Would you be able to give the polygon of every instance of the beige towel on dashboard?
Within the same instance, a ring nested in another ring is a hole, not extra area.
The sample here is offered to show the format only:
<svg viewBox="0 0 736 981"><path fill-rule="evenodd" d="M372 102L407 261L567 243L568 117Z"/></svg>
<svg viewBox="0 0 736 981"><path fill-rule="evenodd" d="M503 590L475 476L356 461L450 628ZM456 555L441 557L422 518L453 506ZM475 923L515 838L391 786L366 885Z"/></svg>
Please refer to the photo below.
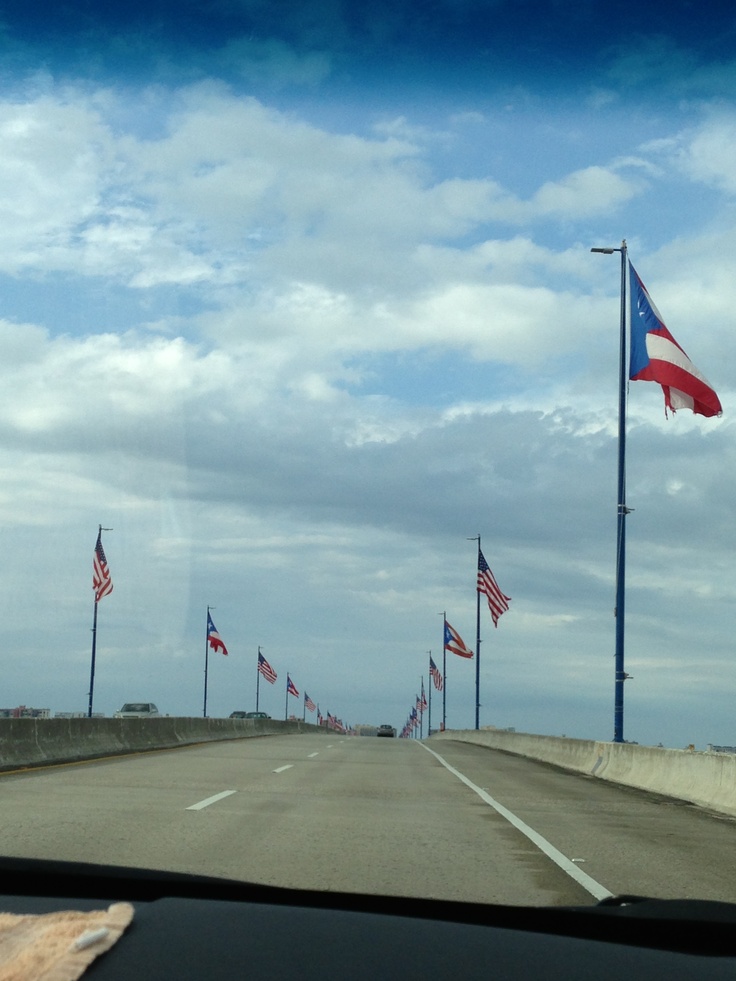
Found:
<svg viewBox="0 0 736 981"><path fill-rule="evenodd" d="M40 915L19 915L0 912L0 981L76 981L95 958L115 944L133 918L134 908L128 903L112 904L108 909L88 912L64 911Z"/></svg>

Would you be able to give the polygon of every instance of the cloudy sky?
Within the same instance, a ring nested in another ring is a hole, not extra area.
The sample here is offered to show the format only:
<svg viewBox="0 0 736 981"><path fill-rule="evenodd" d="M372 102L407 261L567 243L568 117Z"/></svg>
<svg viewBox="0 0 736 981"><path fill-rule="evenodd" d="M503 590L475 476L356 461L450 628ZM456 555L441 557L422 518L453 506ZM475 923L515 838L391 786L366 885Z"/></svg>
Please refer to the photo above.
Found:
<svg viewBox="0 0 736 981"><path fill-rule="evenodd" d="M661 389L652 383L631 383L628 429L628 535L625 738L674 746L736 743L734 391L736 282L736 16L726 3L705 19L691 2L654 2L632 19L598 3L438 0L433 5L339 0L281 5L250 1L75 3L0 4L0 499L3 707L23 704L70 712L87 707L93 614L92 551L100 523L115 590L100 603L94 709L110 714L126 700L155 700L164 713L202 713L207 605L230 654L209 657L208 714L254 707L258 645L280 676L275 687L261 684L261 709L282 718L287 670L300 690L346 721L403 724L432 656L442 659L442 612L474 647L476 536L512 607L495 629L483 610L481 724L610 740L613 716L619 256L591 255L590 247L628 244L630 257L675 337L718 390L723 418L665 417ZM447 724L474 725L474 664L448 657Z"/></svg>

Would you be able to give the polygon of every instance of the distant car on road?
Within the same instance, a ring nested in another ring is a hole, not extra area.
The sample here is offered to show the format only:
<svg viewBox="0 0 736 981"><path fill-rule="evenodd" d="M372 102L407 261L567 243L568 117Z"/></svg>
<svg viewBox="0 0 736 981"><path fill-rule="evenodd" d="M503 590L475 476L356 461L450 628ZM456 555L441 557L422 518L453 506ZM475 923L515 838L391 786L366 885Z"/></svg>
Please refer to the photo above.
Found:
<svg viewBox="0 0 736 981"><path fill-rule="evenodd" d="M159 711L154 703L125 703L120 710L114 713L114 718L145 718L160 717Z"/></svg>
<svg viewBox="0 0 736 981"><path fill-rule="evenodd" d="M235 711L230 714L229 719L245 719L248 717L248 713L245 711Z"/></svg>
<svg viewBox="0 0 736 981"><path fill-rule="evenodd" d="M249 719L270 719L270 716L264 712L256 711L247 712L245 717Z"/></svg>
<svg viewBox="0 0 736 981"><path fill-rule="evenodd" d="M388 724L383 724L378 727L377 736L382 737L396 737L396 729Z"/></svg>

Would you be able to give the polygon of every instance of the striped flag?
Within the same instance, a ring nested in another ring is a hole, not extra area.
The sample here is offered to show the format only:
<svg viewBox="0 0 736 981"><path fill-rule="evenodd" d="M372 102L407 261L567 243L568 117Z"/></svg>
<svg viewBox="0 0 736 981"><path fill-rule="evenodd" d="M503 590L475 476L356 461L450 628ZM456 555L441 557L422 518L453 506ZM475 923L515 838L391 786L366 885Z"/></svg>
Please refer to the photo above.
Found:
<svg viewBox="0 0 736 981"><path fill-rule="evenodd" d="M442 691L443 685L443 680L442 675L431 657L430 656L429 669L435 688L439 691Z"/></svg>
<svg viewBox="0 0 736 981"><path fill-rule="evenodd" d="M449 623L446 619L444 629L444 645L445 649L457 655L465 658L472 659L474 655L473 651L467 647L460 636Z"/></svg>
<svg viewBox="0 0 736 981"><path fill-rule="evenodd" d="M668 329L633 265L629 261L630 283L631 333L629 377L633 380L649 380L659 383L663 389L666 415L669 408L674 414L678 408L688 408L694 413L709 417L721 415L722 410L719 398L709 382L693 364Z"/></svg>
<svg viewBox="0 0 736 981"><path fill-rule="evenodd" d="M316 708L315 704L305 691L304 700L305 708L311 712L314 712Z"/></svg>
<svg viewBox="0 0 736 981"><path fill-rule="evenodd" d="M277 674L259 651L258 656L258 672L264 676L264 678L272 684L274 684L277 678Z"/></svg>
<svg viewBox="0 0 736 981"><path fill-rule="evenodd" d="M421 688L421 711L424 712L428 707L428 703L426 697L424 685L422 679Z"/></svg>
<svg viewBox="0 0 736 981"><path fill-rule="evenodd" d="M509 609L510 598L502 593L481 551L479 549L478 561L477 591L486 595L494 626L497 627L499 617Z"/></svg>
<svg viewBox="0 0 736 981"><path fill-rule="evenodd" d="M207 617L207 640L210 647L215 651L221 650L222 654L228 656L228 651L225 645L216 629L211 617L208 608Z"/></svg>
<svg viewBox="0 0 736 981"><path fill-rule="evenodd" d="M287 695L290 694L298 698L299 693L290 677L287 672Z"/></svg>
<svg viewBox="0 0 736 981"><path fill-rule="evenodd" d="M99 602L103 597L110 594L113 590L113 584L101 540L101 528L98 533L93 560L93 588L95 592L95 603Z"/></svg>

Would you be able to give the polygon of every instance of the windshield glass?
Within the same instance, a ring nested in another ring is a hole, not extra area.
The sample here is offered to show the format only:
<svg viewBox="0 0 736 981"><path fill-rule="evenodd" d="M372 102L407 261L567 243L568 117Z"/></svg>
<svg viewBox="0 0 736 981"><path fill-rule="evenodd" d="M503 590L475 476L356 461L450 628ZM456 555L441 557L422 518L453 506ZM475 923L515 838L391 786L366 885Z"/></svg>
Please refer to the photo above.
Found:
<svg viewBox="0 0 736 981"><path fill-rule="evenodd" d="M408 2L269 4L243 2L1 4L0 369L5 378L0 416L3 641L2 767L37 767L0 776L0 854L164 868L292 886L521 904L589 903L618 892L733 900L734 806L722 797L736 754L732 628L733 502L728 388L733 360L736 16L727 6L698 18L686 2L652 3L634 19L594 3L441 0L426 10ZM620 378L620 326L627 340L632 282L638 343Z"/></svg>

